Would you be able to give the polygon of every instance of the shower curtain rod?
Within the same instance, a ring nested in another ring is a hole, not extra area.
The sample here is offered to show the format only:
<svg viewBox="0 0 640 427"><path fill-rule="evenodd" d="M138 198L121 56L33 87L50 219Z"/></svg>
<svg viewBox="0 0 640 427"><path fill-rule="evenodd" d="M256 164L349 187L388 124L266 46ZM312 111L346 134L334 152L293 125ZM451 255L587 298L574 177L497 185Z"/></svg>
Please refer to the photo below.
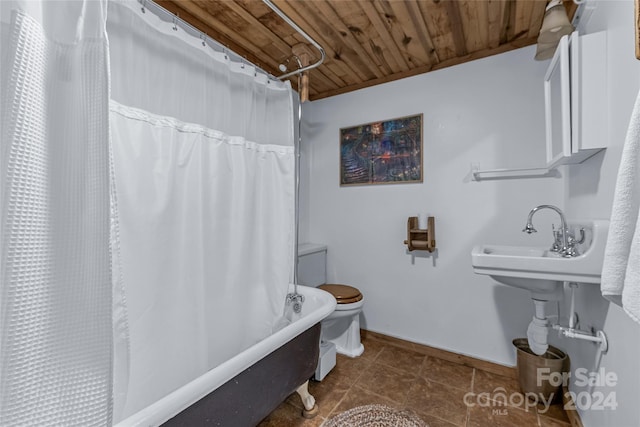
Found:
<svg viewBox="0 0 640 427"><path fill-rule="evenodd" d="M253 63L205 33L195 27L177 15L169 11L152 0L136 0L140 3L142 14L147 9L162 19L163 16L169 20L165 22L172 22L176 31L178 26L191 35L200 38L203 44L207 45L213 49L220 51L236 61L255 67L257 71L265 75L272 80L278 80L280 79L259 66Z"/></svg>
<svg viewBox="0 0 640 427"><path fill-rule="evenodd" d="M261 0L266 5L285 21L305 39L315 47L320 52L320 59L315 63L276 77L261 67L249 61L229 48L195 27L175 14L167 10L152 0L137 0L141 5L141 11L144 13L147 8L161 18L162 14L174 23L174 30L178 25L193 36L199 37L202 40L203 44L207 44L212 48L216 47L226 54L238 61L252 66L272 80L281 80L310 70L317 67L323 63L326 56L325 51L320 45L294 22L283 12L269 0Z"/></svg>
<svg viewBox="0 0 640 427"><path fill-rule="evenodd" d="M274 12L284 20L304 38L318 50L320 54L320 58L317 62L285 74L278 76L279 80L295 75L299 74L317 67L322 64L326 56L325 51L320 45L294 22L270 0L262 0L264 4L271 8Z"/></svg>

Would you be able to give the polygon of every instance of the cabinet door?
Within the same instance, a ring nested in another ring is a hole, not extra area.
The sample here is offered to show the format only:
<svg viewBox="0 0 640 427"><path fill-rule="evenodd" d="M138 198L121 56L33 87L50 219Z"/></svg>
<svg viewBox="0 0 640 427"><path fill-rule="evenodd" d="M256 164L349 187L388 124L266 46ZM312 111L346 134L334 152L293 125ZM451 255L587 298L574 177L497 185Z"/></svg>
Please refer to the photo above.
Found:
<svg viewBox="0 0 640 427"><path fill-rule="evenodd" d="M569 54L569 36L563 36L552 59L544 79L546 136L547 156L547 167L551 168L562 164L566 158L571 156L571 108Z"/></svg>
<svg viewBox="0 0 640 427"><path fill-rule="evenodd" d="M571 93L572 135L572 155L582 161L608 146L607 87L607 36L606 31L596 33L582 35L578 37L577 32L572 35L570 42Z"/></svg>

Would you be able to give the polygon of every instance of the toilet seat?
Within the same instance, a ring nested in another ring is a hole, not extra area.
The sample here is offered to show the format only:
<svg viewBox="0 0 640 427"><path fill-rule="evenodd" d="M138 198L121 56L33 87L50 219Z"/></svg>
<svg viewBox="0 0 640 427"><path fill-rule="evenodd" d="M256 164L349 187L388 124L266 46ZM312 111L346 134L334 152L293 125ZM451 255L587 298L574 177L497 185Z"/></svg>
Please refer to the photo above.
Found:
<svg viewBox="0 0 640 427"><path fill-rule="evenodd" d="M338 304L351 304L362 300L363 296L357 288L348 285L336 284L324 284L317 287L321 289L332 294L336 300Z"/></svg>

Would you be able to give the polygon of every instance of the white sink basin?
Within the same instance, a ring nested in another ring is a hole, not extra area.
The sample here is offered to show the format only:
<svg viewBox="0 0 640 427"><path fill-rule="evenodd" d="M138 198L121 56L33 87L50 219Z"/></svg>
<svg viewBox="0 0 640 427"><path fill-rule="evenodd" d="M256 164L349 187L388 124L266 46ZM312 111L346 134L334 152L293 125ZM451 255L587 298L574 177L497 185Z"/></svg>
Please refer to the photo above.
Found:
<svg viewBox="0 0 640 427"><path fill-rule="evenodd" d="M570 258L561 257L544 247L510 246L485 244L474 247L472 251L472 265L475 273L489 275L495 280L503 284L531 291L535 299L555 299L559 298L564 281L599 284L609 222L605 220L592 220L578 222L569 222L569 229L578 229L584 226L586 237L584 243L577 246L581 255Z"/></svg>

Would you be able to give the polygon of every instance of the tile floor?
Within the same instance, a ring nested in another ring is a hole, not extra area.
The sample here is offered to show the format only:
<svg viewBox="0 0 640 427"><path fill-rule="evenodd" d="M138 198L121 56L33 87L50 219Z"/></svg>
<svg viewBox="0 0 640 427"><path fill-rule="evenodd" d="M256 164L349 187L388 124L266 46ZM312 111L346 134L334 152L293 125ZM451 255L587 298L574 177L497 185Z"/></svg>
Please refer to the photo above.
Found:
<svg viewBox="0 0 640 427"><path fill-rule="evenodd" d="M497 395L496 388L503 387L508 397L519 392L517 380L511 377L504 376L427 355L422 346L366 332L362 339L366 351L361 357L353 359L338 355L337 365L322 382L310 381L309 389L319 407L319 414L313 419L304 419L301 415L302 403L295 393L259 424L259 427L320 427L324 421L341 412L357 406L377 403L401 409L411 409L432 427L458 426L473 427L530 427L570 427L569 420L561 405L552 405L546 412L543 406L526 408L518 398L509 398L511 404L520 406L504 406L477 395L486 391L490 397ZM465 395L471 405L465 404Z"/></svg>

